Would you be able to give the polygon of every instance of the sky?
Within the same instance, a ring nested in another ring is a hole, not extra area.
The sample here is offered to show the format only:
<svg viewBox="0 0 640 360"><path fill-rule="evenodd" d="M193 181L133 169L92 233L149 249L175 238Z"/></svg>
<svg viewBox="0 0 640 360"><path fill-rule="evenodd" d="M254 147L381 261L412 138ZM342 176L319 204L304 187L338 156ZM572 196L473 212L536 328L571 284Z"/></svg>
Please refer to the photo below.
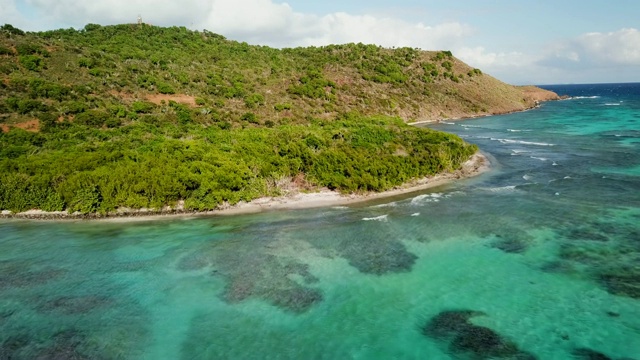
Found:
<svg viewBox="0 0 640 360"><path fill-rule="evenodd" d="M106 25L136 22L139 14L145 23L161 26L183 26L195 30L207 30L221 34L229 39L276 47L317 46L355 42L394 47L410 46L427 50L450 50L457 58L503 81L513 84L541 84L640 82L640 0L603 1L599 0L447 0L400 0L392 1L370 0L289 0L285 2L271 0L0 0L0 24L7 23L27 31L38 31L72 27L80 30L88 23Z"/></svg>

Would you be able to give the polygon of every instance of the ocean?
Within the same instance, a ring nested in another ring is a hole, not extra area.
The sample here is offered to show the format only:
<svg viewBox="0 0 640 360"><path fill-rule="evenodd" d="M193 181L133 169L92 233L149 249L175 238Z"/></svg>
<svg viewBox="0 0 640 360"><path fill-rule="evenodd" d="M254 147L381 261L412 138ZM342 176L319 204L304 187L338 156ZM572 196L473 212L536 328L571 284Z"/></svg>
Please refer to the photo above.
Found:
<svg viewBox="0 0 640 360"><path fill-rule="evenodd" d="M479 176L417 193L357 205L232 216L163 219L142 222L48 221L0 220L0 359L405 359L574 359L640 358L640 84L548 85L543 87L573 98L549 103L525 112L431 125L435 129L456 133L478 146L491 159L493 170Z"/></svg>

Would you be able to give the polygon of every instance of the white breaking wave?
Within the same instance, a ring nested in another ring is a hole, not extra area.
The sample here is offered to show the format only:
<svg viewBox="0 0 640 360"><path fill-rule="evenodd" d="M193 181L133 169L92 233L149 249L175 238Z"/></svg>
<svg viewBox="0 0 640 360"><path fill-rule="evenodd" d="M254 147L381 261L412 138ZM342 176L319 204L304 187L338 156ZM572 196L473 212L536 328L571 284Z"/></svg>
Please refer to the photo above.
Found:
<svg viewBox="0 0 640 360"><path fill-rule="evenodd" d="M527 181L532 179L533 178L529 175L524 175L522 178Z"/></svg>
<svg viewBox="0 0 640 360"><path fill-rule="evenodd" d="M529 132L532 130L528 130L512 129L507 129L507 131L512 132Z"/></svg>
<svg viewBox="0 0 640 360"><path fill-rule="evenodd" d="M511 185L507 186L490 188L485 188L485 190L496 193L508 192L512 192L517 190L515 185Z"/></svg>
<svg viewBox="0 0 640 360"><path fill-rule="evenodd" d="M455 125L455 123L450 122L446 122L442 121L439 123L450 125Z"/></svg>
<svg viewBox="0 0 640 360"><path fill-rule="evenodd" d="M388 215L381 215L381 216L369 218L364 218L361 220L368 221L387 221L388 217Z"/></svg>
<svg viewBox="0 0 640 360"><path fill-rule="evenodd" d="M574 96L576 97L571 97L571 99L596 99L601 97L599 96Z"/></svg>
<svg viewBox="0 0 640 360"><path fill-rule="evenodd" d="M527 145L546 146L555 146L555 144L538 142L534 142L519 140L506 139L496 138L490 138L490 140L494 141L498 141L503 144L518 144Z"/></svg>
<svg viewBox="0 0 640 360"><path fill-rule="evenodd" d="M420 213L415 213L411 214L412 217L416 217L420 215Z"/></svg>
<svg viewBox="0 0 640 360"><path fill-rule="evenodd" d="M391 203L387 203L371 206L373 208L377 208L392 207L396 207L397 205L397 203L395 202L389 202Z"/></svg>
<svg viewBox="0 0 640 360"><path fill-rule="evenodd" d="M619 103L605 103L604 106L618 106L622 104Z"/></svg>
<svg viewBox="0 0 640 360"><path fill-rule="evenodd" d="M547 158L539 157L530 156L530 158L542 161L548 161L548 159Z"/></svg>
<svg viewBox="0 0 640 360"><path fill-rule="evenodd" d="M444 195L441 193L434 193L430 194L425 194L417 196L411 200L411 204L416 205L432 202L439 202L441 198L445 197L449 197L451 195Z"/></svg>

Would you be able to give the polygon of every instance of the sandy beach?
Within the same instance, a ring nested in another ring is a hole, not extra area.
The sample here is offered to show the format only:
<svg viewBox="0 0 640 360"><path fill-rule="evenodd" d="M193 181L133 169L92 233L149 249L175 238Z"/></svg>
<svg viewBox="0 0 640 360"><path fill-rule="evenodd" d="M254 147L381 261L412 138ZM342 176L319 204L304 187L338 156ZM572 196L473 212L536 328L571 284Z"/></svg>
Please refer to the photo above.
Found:
<svg viewBox="0 0 640 360"><path fill-rule="evenodd" d="M25 212L14 214L7 211L0 212L0 218L34 219L45 220L93 220L122 222L151 220L172 217L184 217L218 215L232 215L256 213L264 211L288 209L303 209L334 206L341 206L401 195L443 185L461 179L473 177L485 172L490 169L490 162L481 152L477 152L456 171L416 180L387 191L376 193L354 194L344 195L338 192L325 189L315 192L300 192L295 190L284 196L278 197L265 197L256 199L250 202L242 202L211 211L201 212L195 212L178 209L168 209L158 210L148 209L121 211L116 213L104 214L71 214L64 212L47 212L39 210L30 210Z"/></svg>

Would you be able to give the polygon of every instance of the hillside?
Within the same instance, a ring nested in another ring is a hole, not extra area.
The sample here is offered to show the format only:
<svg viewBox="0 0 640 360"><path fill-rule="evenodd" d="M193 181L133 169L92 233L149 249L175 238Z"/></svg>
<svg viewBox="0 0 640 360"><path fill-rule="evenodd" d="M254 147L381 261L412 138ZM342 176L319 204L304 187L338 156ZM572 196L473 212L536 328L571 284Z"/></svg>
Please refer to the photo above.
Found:
<svg viewBox="0 0 640 360"><path fill-rule="evenodd" d="M91 24L79 31L72 29L27 34L7 24L0 28L0 209L19 211L33 208L87 212L109 212L122 207L163 207L184 200L187 209L205 210L265 195L277 195L286 182L308 189L323 187L348 192L385 190L412 179L456 169L477 149L452 135L406 126L405 122L476 116L522 110L556 95L537 88L518 88L501 82L463 63L446 51L432 52L409 48L387 49L371 45L353 44L280 50L231 41L217 34L143 25L102 26Z"/></svg>

